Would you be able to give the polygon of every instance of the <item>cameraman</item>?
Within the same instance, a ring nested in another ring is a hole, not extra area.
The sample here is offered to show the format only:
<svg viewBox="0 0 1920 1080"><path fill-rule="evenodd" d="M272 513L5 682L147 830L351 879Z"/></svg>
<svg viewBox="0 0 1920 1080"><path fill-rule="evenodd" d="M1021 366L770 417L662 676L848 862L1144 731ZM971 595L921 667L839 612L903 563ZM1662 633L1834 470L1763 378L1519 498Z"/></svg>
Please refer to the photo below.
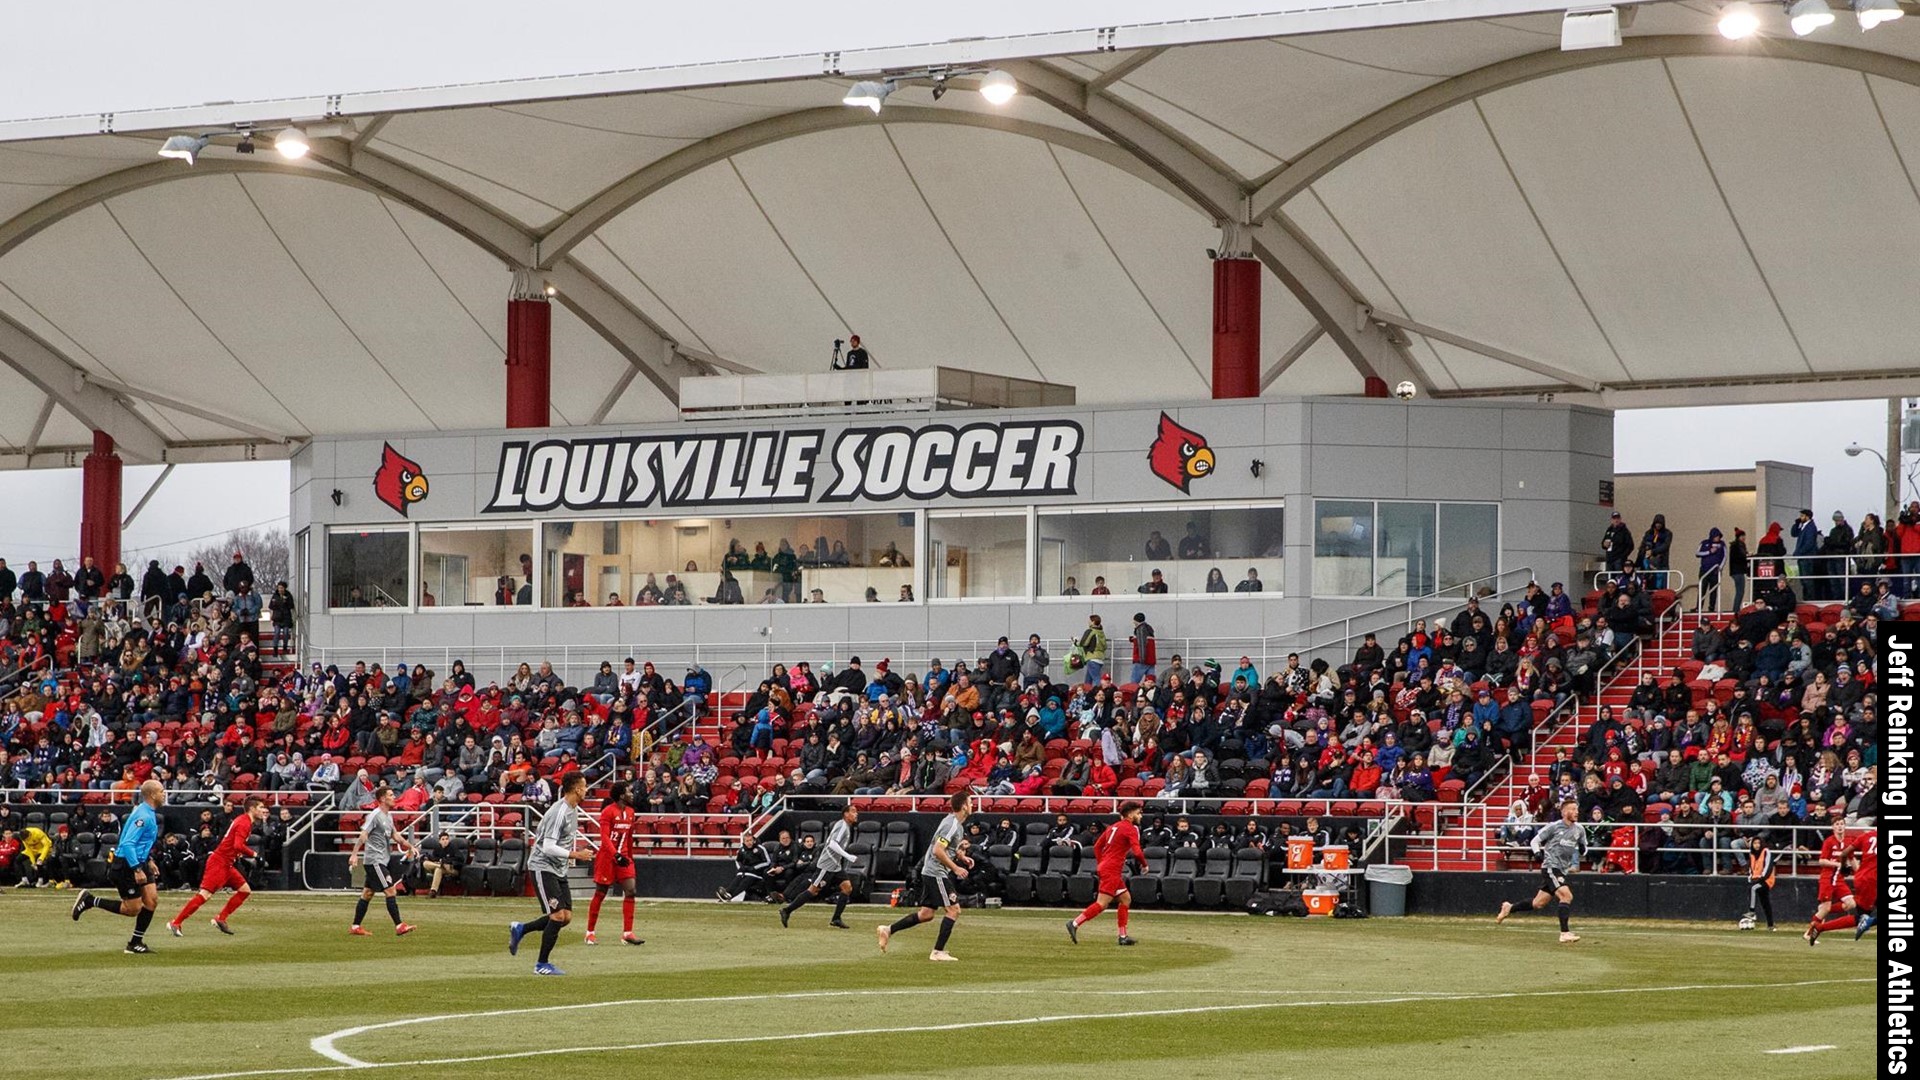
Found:
<svg viewBox="0 0 1920 1080"><path fill-rule="evenodd" d="M841 350L842 341L835 340L834 359L833 366L835 370L864 370L870 367L870 357L868 351L862 346L860 335L852 334L846 343L848 347L843 357Z"/></svg>

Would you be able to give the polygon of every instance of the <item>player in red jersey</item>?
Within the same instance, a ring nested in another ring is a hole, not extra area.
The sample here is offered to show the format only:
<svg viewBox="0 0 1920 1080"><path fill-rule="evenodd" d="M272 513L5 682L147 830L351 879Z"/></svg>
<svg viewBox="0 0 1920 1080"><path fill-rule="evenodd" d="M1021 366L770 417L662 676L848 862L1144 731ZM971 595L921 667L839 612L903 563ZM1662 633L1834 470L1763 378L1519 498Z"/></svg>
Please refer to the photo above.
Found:
<svg viewBox="0 0 1920 1080"><path fill-rule="evenodd" d="M257 855L247 842L256 826L267 818L266 801L256 794L245 799L243 813L235 817L219 844L208 857L198 891L166 926L176 936L183 936L182 924L221 889L232 889L233 895L211 922L220 932L232 935L226 920L247 900L251 890L246 878L236 867L237 860Z"/></svg>
<svg viewBox="0 0 1920 1080"><path fill-rule="evenodd" d="M1137 825L1142 813L1142 803L1127 800L1119 805L1119 819L1104 830L1094 843L1098 882L1098 894L1094 902L1066 924L1069 936L1077 944L1079 927L1098 916L1112 903L1117 901L1118 945L1132 946L1136 943L1127 933L1131 896L1124 875L1129 857L1145 863Z"/></svg>
<svg viewBox="0 0 1920 1080"><path fill-rule="evenodd" d="M626 783L616 783L599 818L600 846L594 862L593 879L596 887L589 908L584 944L597 945L595 928L602 903L612 887L618 885L622 891L623 934L621 940L630 945L644 944L633 932L635 905L635 870L632 854L632 837L635 819L630 790Z"/></svg>
<svg viewBox="0 0 1920 1080"><path fill-rule="evenodd" d="M1820 874L1816 908L1808 928L1803 935L1810 945L1817 944L1823 925L1835 906L1851 908L1853 904L1846 865L1850 855L1850 844L1845 818L1845 804L1835 804L1831 811L1832 819L1831 835L1824 840L1816 865Z"/></svg>
<svg viewBox="0 0 1920 1080"><path fill-rule="evenodd" d="M1855 940L1859 939L1874 924L1877 895L1877 831L1869 829L1851 834L1842 850L1841 860L1854 866L1850 891L1838 899L1844 913L1816 924L1811 931L1810 942L1816 941L1821 933L1851 927L1856 929Z"/></svg>

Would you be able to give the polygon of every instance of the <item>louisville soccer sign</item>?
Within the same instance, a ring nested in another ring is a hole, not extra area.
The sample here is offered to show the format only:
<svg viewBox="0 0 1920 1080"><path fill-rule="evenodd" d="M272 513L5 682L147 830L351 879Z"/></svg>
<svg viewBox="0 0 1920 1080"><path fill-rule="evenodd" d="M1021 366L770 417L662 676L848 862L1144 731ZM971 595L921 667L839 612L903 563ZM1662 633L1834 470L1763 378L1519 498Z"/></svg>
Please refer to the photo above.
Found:
<svg viewBox="0 0 1920 1080"><path fill-rule="evenodd" d="M1078 422L1059 420L945 425L858 427L842 430L828 448L826 431L811 429L674 436L602 437L508 442L502 445L488 513L542 512L561 507L577 511L718 507L830 502L1073 496L1085 431Z"/></svg>

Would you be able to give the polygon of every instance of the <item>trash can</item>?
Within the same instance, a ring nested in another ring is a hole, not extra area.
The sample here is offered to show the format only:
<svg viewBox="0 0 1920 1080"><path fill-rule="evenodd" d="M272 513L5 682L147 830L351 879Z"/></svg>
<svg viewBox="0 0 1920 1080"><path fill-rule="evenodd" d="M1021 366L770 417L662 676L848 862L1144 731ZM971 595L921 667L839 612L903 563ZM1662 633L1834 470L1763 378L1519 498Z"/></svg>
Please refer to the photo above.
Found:
<svg viewBox="0 0 1920 1080"><path fill-rule="evenodd" d="M1413 879L1413 873L1407 865L1377 864L1366 867L1364 874L1367 884L1369 915L1376 917L1401 917L1406 915L1407 894Z"/></svg>

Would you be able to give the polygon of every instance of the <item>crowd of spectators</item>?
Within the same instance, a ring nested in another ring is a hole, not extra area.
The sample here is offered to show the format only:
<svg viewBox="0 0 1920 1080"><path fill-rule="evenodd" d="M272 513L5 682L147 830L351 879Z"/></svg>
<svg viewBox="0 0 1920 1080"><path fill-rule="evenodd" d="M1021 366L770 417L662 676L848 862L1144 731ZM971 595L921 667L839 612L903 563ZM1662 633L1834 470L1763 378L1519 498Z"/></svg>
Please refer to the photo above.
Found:
<svg viewBox="0 0 1920 1080"><path fill-rule="evenodd" d="M1903 512L1892 538L1880 536L1877 516L1869 514L1857 534L1836 511L1833 529L1820 540L1810 510L1799 513L1791 534L1805 556L1792 563L1779 524L1770 526L1758 547L1749 552L1743 529L1728 543L1718 527L1698 546L1702 616L1687 643L1688 655L1662 678L1645 672L1622 708L1603 703L1575 746L1533 772L1498 829L1503 842L1522 845L1562 801L1577 799L1596 867L1674 873L1729 872L1745 867L1749 840L1758 836L1776 850L1817 851L1832 816L1874 817L1878 748L1873 644L1883 620L1899 617L1902 598L1920 595L1912 570L1920 568L1920 503ZM1617 557L1632 534L1615 514L1602 550L1614 573L1598 601L1599 610L1611 610L1610 594L1664 571L1671 539L1660 516L1627 557ZM1731 580L1734 612L1719 615L1721 577Z"/></svg>

